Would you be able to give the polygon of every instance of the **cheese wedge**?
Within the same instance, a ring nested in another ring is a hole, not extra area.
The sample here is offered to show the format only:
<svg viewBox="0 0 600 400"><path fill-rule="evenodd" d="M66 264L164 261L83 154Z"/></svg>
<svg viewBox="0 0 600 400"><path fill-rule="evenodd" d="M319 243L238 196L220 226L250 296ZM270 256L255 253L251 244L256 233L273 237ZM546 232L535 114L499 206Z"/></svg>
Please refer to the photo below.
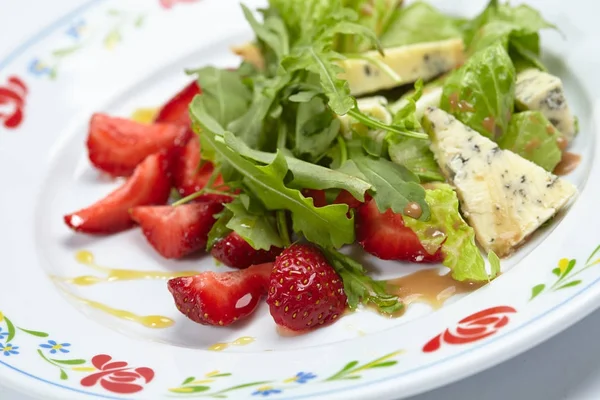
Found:
<svg viewBox="0 0 600 400"><path fill-rule="evenodd" d="M543 113L554 126L564 135L565 139L569 142L575 137L577 131L575 118L572 114L564 93L563 85L561 79L545 72L535 69L527 69L518 74L515 94L517 107L522 110L537 110Z"/></svg>
<svg viewBox="0 0 600 400"><path fill-rule="evenodd" d="M461 210L475 231L478 242L487 251L492 250L500 257L508 256L530 235L568 203L570 199L576 195L577 189L570 183L546 171L542 168L510 151L500 149L497 144L464 125L451 115L437 108L428 108L425 112L423 123L432 140L431 148L439 165L446 177L454 186L461 202Z"/></svg>
<svg viewBox="0 0 600 400"><path fill-rule="evenodd" d="M416 82L420 77L424 80L429 80L458 66L464 61L464 44L462 39L451 39L442 41L415 44L385 49L385 58L376 51L369 51L365 55L382 61L386 64L401 78L401 82L396 82L387 74L381 71L374 64L362 59L347 59L339 63L346 70L340 77L348 80L352 95L358 96L381 90L390 89L402 85Z"/></svg>

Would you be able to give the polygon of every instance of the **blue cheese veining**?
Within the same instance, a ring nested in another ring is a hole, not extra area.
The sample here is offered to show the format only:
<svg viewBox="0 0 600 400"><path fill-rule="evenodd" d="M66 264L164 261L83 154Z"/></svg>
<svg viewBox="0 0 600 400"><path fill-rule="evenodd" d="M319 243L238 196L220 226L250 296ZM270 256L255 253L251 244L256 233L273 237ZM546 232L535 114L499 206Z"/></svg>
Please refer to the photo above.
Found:
<svg viewBox="0 0 600 400"><path fill-rule="evenodd" d="M577 132L576 123L565 96L562 82L560 78L536 69L528 69L518 74L516 86L516 103L518 108L522 110L537 110L542 112L548 119L564 136L569 142L574 138Z"/></svg>
<svg viewBox="0 0 600 400"><path fill-rule="evenodd" d="M474 228L478 242L487 251L492 250L502 257L507 256L546 221L558 212L577 193L577 189L570 183L546 171L542 168L510 151L500 149L497 144L466 126L449 114L437 108L429 108L425 111L424 124L432 140L431 148L444 174L454 186L461 201L461 208L470 225Z"/></svg>

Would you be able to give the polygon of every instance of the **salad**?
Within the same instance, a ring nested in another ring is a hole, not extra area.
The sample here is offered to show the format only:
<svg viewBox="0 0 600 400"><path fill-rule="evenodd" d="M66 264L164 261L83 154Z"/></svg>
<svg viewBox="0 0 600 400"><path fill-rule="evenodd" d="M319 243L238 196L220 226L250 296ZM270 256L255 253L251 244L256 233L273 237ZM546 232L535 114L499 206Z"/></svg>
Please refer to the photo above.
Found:
<svg viewBox="0 0 600 400"><path fill-rule="evenodd" d="M97 169L114 177L127 177L122 186L97 203L63 217L68 227L85 234L113 234L139 225L150 245L165 258L179 259L204 250L232 270L172 279L167 284L178 309L194 322L225 327L249 317L265 295L273 320L282 329L298 333L333 323L347 311L365 304L386 315L395 315L405 307L404 300L370 275L364 265L344 248L355 244L379 259L426 264L442 263L457 282L488 283L500 274L500 259L511 255L536 230L547 223L578 194L574 186L554 173L579 129L570 109L560 79L547 71L540 58L540 29L557 29L528 5L511 6L492 0L474 20L445 15L427 3L396 0L269 0L269 7L254 12L242 5L245 16L256 37L232 49L243 59L236 68L221 69L210 66L186 72L195 79L168 102L146 123L98 113L91 117L87 142L88 158Z"/></svg>

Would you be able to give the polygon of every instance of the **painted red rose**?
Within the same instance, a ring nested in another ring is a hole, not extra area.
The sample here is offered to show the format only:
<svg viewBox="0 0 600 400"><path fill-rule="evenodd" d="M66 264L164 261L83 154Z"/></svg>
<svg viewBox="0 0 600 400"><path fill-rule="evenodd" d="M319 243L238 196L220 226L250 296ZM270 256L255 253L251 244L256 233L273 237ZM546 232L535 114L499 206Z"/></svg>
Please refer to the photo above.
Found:
<svg viewBox="0 0 600 400"><path fill-rule="evenodd" d="M200 0L159 0L162 7L166 9L168 9L172 8L175 4L180 3L193 3L198 1Z"/></svg>
<svg viewBox="0 0 600 400"><path fill-rule="evenodd" d="M129 367L127 362L119 361L111 361L113 357L103 354L92 357L92 364L100 371L83 378L80 382L82 386L89 387L94 386L99 383L105 389L114 393L129 394L139 392L143 390L145 385L151 382L154 377L154 370L145 367L137 368Z"/></svg>
<svg viewBox="0 0 600 400"><path fill-rule="evenodd" d="M15 76L8 77L7 83L3 86L0 86L0 122L5 128L12 129L17 128L22 122L24 115L25 100L28 92L27 87L21 79Z"/></svg>
<svg viewBox="0 0 600 400"><path fill-rule="evenodd" d="M461 320L453 330L447 329L442 333L430 340L423 348L423 352L427 353L436 351L441 348L443 343L454 345L466 344L478 341L493 335L500 329L509 323L509 318L507 314L517 313L517 310L509 306L497 306L473 314Z"/></svg>

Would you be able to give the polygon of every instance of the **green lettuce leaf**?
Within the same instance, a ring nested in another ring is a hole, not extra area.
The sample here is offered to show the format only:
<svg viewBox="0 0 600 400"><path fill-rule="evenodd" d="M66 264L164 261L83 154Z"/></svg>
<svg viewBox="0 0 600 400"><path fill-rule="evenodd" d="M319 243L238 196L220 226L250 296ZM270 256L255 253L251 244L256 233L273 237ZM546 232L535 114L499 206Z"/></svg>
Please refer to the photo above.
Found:
<svg viewBox="0 0 600 400"><path fill-rule="evenodd" d="M458 27L455 19L440 12L432 6L424 2L418 1L406 7L395 10L391 12L392 16L385 32L380 38L383 47L388 48L418 43L439 41L454 38L458 38L462 36L462 32Z"/></svg>
<svg viewBox="0 0 600 400"><path fill-rule="evenodd" d="M533 66L540 69L545 69L539 58L540 53L539 38L539 31L543 29L556 29L556 26L546 21L538 11L526 5L520 5L513 7L508 4L500 4L496 1L492 1L481 15L475 19L471 27L475 29L471 38L464 38L469 43L469 53L472 54L488 46L498 42L503 44L513 60L519 65L519 69Z"/></svg>
<svg viewBox="0 0 600 400"><path fill-rule="evenodd" d="M451 270L453 279L460 281L484 282L496 277L488 275L485 262L475 242L475 235L473 230L462 218L459 211L459 203L456 194L450 186L445 184L438 184L435 189L426 191L426 198L431 210L431 217L429 221L425 222L410 218L404 218L405 224L416 233L424 247L430 254L434 254L441 247L444 257L443 264Z"/></svg>
<svg viewBox="0 0 600 400"><path fill-rule="evenodd" d="M501 43L497 43L481 50L471 57L464 65L449 76L445 82L441 103L441 108L457 117L460 121L487 137L495 140L507 131L509 123L514 107L516 72L511 59Z"/></svg>
<svg viewBox="0 0 600 400"><path fill-rule="evenodd" d="M562 153L558 145L557 140L560 134L540 111L527 111L514 114L509 126L508 131L497 141L501 148L510 150L535 163L548 171L552 172L562 157Z"/></svg>

